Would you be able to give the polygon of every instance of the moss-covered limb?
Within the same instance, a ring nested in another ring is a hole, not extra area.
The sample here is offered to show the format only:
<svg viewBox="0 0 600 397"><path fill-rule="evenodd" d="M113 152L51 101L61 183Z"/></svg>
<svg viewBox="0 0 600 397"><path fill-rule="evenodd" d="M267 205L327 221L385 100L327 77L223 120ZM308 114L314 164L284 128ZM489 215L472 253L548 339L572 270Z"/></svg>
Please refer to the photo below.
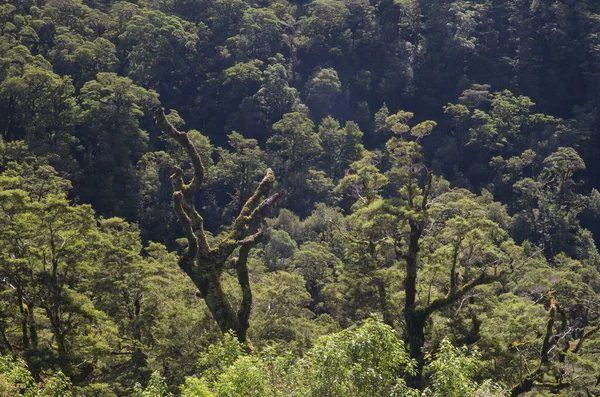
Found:
<svg viewBox="0 0 600 397"><path fill-rule="evenodd" d="M599 331L600 331L600 322L598 325L586 331L583 331L583 335L580 338L575 346L572 350L569 350L573 353L579 353L579 352L583 346L584 342L595 334Z"/></svg>
<svg viewBox="0 0 600 397"><path fill-rule="evenodd" d="M29 348L30 343L28 330L29 310L28 306L27 306L24 301L22 292L21 288L13 287L17 291L18 306L20 311L21 319L21 324L22 342L24 349Z"/></svg>
<svg viewBox="0 0 600 397"><path fill-rule="evenodd" d="M190 184L182 186L182 191L189 190L193 192L197 191L203 183L205 171L201 158L199 154L186 133L178 131L166 118L163 107L159 106L154 111L156 122L161 131L177 141L184 149L190 158L194 169L194 176L191 181Z"/></svg>
<svg viewBox="0 0 600 397"><path fill-rule="evenodd" d="M182 270L191 277L194 277L195 272L194 271L195 263L198 252L198 241L192 227L192 222L185 211L183 202L184 202L182 191L177 191L173 193L173 208L186 236L188 242L188 246L183 254L179 259L179 265Z"/></svg>
<svg viewBox="0 0 600 397"><path fill-rule="evenodd" d="M551 382L537 383L536 382L535 387L539 389L540 388L549 389L552 393L557 394L560 390L565 389L571 387L571 382L563 382L559 381L557 382Z"/></svg>
<svg viewBox="0 0 600 397"><path fill-rule="evenodd" d="M279 198L279 194L277 193L266 199L254 209L252 213L244 219L243 223L234 224L234 228L226 238L222 240L216 248L212 250L213 256L220 258L226 258L230 256L236 248L251 240L255 240L260 225L263 221L266 214L266 210L273 205L275 201Z"/></svg>
<svg viewBox="0 0 600 397"><path fill-rule="evenodd" d="M383 315L383 322L391 327L394 327L393 319L391 313L388 303L388 298L387 289L385 284L385 280L381 277L376 277L375 284L377 288L379 304L381 311Z"/></svg>
<svg viewBox="0 0 600 397"><path fill-rule="evenodd" d="M239 284L242 291L242 299L237 314L238 329L236 331L239 341L244 342L247 338L247 330L249 327L249 319L252 306L253 297L249 277L249 272L247 264L249 253L252 247L257 243L261 236L260 234L253 236L245 241L240 248L239 256L235 261L235 267Z"/></svg>
<svg viewBox="0 0 600 397"><path fill-rule="evenodd" d="M195 209L194 202L195 193L200 187L204 178L205 170L200 156L192 143L186 133L178 131L166 118L163 107L157 107L154 112L156 123L162 132L176 140L184 149L190 158L194 169L194 176L189 184L185 184L183 177L183 169L176 167L171 177L174 192L180 192L182 196L180 208L182 210L174 209L181 223L185 222L179 215L184 214L189 220L197 241L197 245L200 251L206 253L210 248L206 239L203 227L203 219ZM188 259L182 262L189 263Z"/></svg>
<svg viewBox="0 0 600 397"><path fill-rule="evenodd" d="M275 182L275 176L272 170L270 168L266 170L266 174L253 194L246 202L237 218L234 222L229 238L236 241L244 238L249 233L249 224L257 222L260 223L260 219L264 216L264 210L271 205L278 198L277 194L272 196L260 203L260 201L269 191Z"/></svg>
<svg viewBox="0 0 600 397"><path fill-rule="evenodd" d="M255 208L259 202L262 197L268 193L272 186L275 182L275 176L272 170L268 168L265 175L261 181L259 185L252 196L248 199L240 212L239 217L248 216Z"/></svg>
<svg viewBox="0 0 600 397"><path fill-rule="evenodd" d="M425 224L425 220L409 219L409 224L410 230L408 242L408 248L403 257L406 262L406 266L407 276L405 280L405 289L406 293L405 310L413 310L416 299L417 275L418 270L417 263L420 249L419 242L423 232ZM432 173L428 172L423 190L423 199L420 207L414 208L412 197L412 185L409 185L409 204L414 211L426 213L427 207L427 201L431 190L432 182Z"/></svg>
<svg viewBox="0 0 600 397"><path fill-rule="evenodd" d="M254 209L248 218L247 223L247 229L249 233L256 233L260 224L262 223L266 215L266 211L271 207L272 207L276 200L280 197L279 193L275 193L264 200Z"/></svg>
<svg viewBox="0 0 600 397"><path fill-rule="evenodd" d="M6 329L2 327L1 329L0 327L0 333L2 336L2 340L5 347L4 348L0 348L0 353L4 354L8 353L12 354L14 351L14 349L8 338L6 333Z"/></svg>
<svg viewBox="0 0 600 397"><path fill-rule="evenodd" d="M179 167L175 167L173 173L170 177L173 189L173 191L179 191L183 192L185 184L183 178L183 170Z"/></svg>
<svg viewBox="0 0 600 397"><path fill-rule="evenodd" d="M549 353L553 347L557 344L559 339L555 337L555 333L554 331L557 313L560 311L559 306L553 294L552 290L548 295L550 302L550 308L548 314L548 318L546 326L546 330L540 352L540 362L537 369L526 377L518 384L512 388L509 394L511 397L515 397L523 393L530 392L533 388L544 384L536 384L535 382L539 379L543 378L547 370L549 361ZM560 382L555 385L567 385L567 383Z"/></svg>
<svg viewBox="0 0 600 397"><path fill-rule="evenodd" d="M264 200L257 206L252 211L249 215L243 217L240 215L233 224L233 228L227 237L220 242L213 252L217 257L225 258L231 255L238 246L242 245L249 234L251 238L257 232L260 225L265 218L267 209L270 208L279 197L279 193L276 193ZM260 188L260 185L255 194L256 195Z"/></svg>
<svg viewBox="0 0 600 397"><path fill-rule="evenodd" d="M452 264L450 274L450 294L455 293L458 286L457 275L457 271L456 271L458 260L459 251L460 245L463 239L461 236L456 242L453 247Z"/></svg>
<svg viewBox="0 0 600 397"><path fill-rule="evenodd" d="M520 383L516 385L510 390L509 395L511 397L516 397L522 394L530 391L533 389L535 380L539 379L545 372L540 368L539 368L531 374L524 378Z"/></svg>
<svg viewBox="0 0 600 397"><path fill-rule="evenodd" d="M503 272L495 275L489 275L485 272L482 272L479 277L471 280L460 288L441 298L435 300L423 309L426 314L428 315L457 301L466 295L471 290L478 286L492 283L499 280L504 274Z"/></svg>
<svg viewBox="0 0 600 397"><path fill-rule="evenodd" d="M243 244L244 239L249 235L251 236L256 233L260 224L266 215L266 211L279 197L278 193L272 195L258 204L262 196L266 195L275 181L275 177L271 169L267 169L266 174L252 196L248 199L241 212L233 223L232 228L228 235L224 239L219 242L218 246L211 250L211 254L216 258L222 258L224 264L224 260L231 255L236 248Z"/></svg>
<svg viewBox="0 0 600 397"><path fill-rule="evenodd" d="M457 301L466 295L470 291L477 286L491 283L501 278L504 273L500 273L495 275L489 275L483 271L480 276L457 289L442 298L437 299L425 307L416 307L417 256L419 250L418 243L422 230L416 222L411 221L411 233L408 253L405 257L407 265L407 278L405 282L406 296L404 316L406 325L405 332L405 340L409 347L410 355L417 363L417 369L416 374L408 379L409 385L414 388L421 389L423 385L422 372L424 365L424 359L423 348L425 344L425 324L430 315L436 311L445 307Z"/></svg>
<svg viewBox="0 0 600 397"><path fill-rule="evenodd" d="M557 306L556 300L551 292L549 295L550 299L550 305L549 316L546 327L546 331L540 353L541 358L540 361L540 366L544 365L549 363L548 355L551 348L556 342L553 334L554 324L556 320Z"/></svg>
<svg viewBox="0 0 600 397"><path fill-rule="evenodd" d="M425 358L423 350L425 343L425 324L427 320L427 316L422 309L417 309L412 307L404 312L405 324L405 340L409 348L410 357L416 361L417 365L414 375L408 377L407 382L410 387L421 390L423 387L423 370L425 362Z"/></svg>
<svg viewBox="0 0 600 397"><path fill-rule="evenodd" d="M540 382L550 366L550 353L562 338L558 336L560 332L564 332L567 328L567 318L566 314L555 298L552 290L548 295L550 306L548 313L548 319L546 325L546 330L540 352L540 361L537 369L512 388L509 395L515 397L530 391L534 388L543 388L550 389L554 394L571 386L571 382L564 382L562 377L554 382ZM581 349L585 340L591 337L600 330L600 324L583 332L583 333L573 348L571 343L567 343L566 349L558 354L558 362L564 362L564 358L567 353L572 353L577 354ZM557 315L562 319L561 324L557 324Z"/></svg>

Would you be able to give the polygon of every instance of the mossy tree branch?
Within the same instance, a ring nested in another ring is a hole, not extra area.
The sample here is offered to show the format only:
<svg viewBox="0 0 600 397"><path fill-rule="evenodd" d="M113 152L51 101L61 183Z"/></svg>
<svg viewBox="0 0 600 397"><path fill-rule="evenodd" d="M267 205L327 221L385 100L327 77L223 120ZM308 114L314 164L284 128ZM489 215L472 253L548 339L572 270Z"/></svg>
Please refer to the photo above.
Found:
<svg viewBox="0 0 600 397"><path fill-rule="evenodd" d="M582 329L578 329L581 335L579 339L575 341L568 341L565 337L571 330L568 326L567 314L559 304L554 296L554 290L548 293L549 304L548 319L546 323L546 330L540 352L540 359L537 368L523 379L511 389L509 396L514 397L529 392L535 388L544 388L549 389L554 393L571 386L571 382L564 380L561 373L554 382L543 382L543 378L551 367L551 360L550 353L558 344L561 340L565 340L565 348L555 356L559 363L563 363L568 353L579 354L585 341L591 337L600 330L600 324L594 326L587 330ZM563 320L557 325L558 315Z"/></svg>
<svg viewBox="0 0 600 397"><path fill-rule="evenodd" d="M432 314L436 311L448 306L464 297L466 294L477 286L489 284L499 280L506 272L501 272L496 274L490 275L483 271L478 277L471 280L458 289L456 289L444 297L437 299L432 302L422 310L428 315Z"/></svg>
<svg viewBox="0 0 600 397"><path fill-rule="evenodd" d="M275 176L271 169L267 169L266 174L252 196L248 199L231 227L231 231L212 248L208 242L202 217L195 209L195 193L201 189L205 174L205 170L201 157L186 133L178 131L167 119L163 107L157 107L154 112L156 123L163 133L172 138L185 150L191 161L193 169L193 177L189 183L185 184L182 168L176 168L171 178L173 189L173 208L189 244L178 261L180 267L192 280L200 292L217 324L224 333L233 329L241 343L250 344L247 339L248 321L252 305L252 298L247 261L251 248L259 241L262 234L259 230L269 208L273 205L279 196L275 194L263 200L275 182ZM221 276L227 262L238 246L240 255L232 260L236 271L239 285L242 291L242 300L238 309L234 310L222 286Z"/></svg>

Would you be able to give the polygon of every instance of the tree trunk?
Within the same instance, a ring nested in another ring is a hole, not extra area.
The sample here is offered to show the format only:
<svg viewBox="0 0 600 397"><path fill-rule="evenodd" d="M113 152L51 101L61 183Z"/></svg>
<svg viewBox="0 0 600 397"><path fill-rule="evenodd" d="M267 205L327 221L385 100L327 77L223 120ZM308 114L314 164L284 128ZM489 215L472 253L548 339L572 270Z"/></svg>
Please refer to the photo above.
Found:
<svg viewBox="0 0 600 397"><path fill-rule="evenodd" d="M17 294L19 309L21 317L21 328L23 348L26 350L30 347L30 343L28 331L28 323L29 317L28 312L29 310L27 306L23 301L23 297L19 290L17 290Z"/></svg>
<svg viewBox="0 0 600 397"><path fill-rule="evenodd" d="M29 311L28 320L30 340L30 341L33 348L36 348L38 345L37 324L35 318L34 306L32 304L29 308L28 313Z"/></svg>
<svg viewBox="0 0 600 397"><path fill-rule="evenodd" d="M416 389L420 390L423 385L422 372L424 364L424 356L423 349L425 342L424 330L427 313L416 308L416 303L418 264L418 255L420 250L419 243L423 229L422 223L410 218L409 223L410 229L408 251L404 257L406 264L406 268L405 291L406 295L404 315L406 324L405 335L405 340L408 345L411 358L417 362L417 366L415 375L408 378L408 385ZM424 204L426 201L427 192L431 182L431 178L429 173L428 180L428 184L425 191Z"/></svg>
<svg viewBox="0 0 600 397"><path fill-rule="evenodd" d="M22 341L24 350L28 349L30 346L30 341L28 331L28 316L27 312L25 312L21 311L21 323Z"/></svg>
<svg viewBox="0 0 600 397"><path fill-rule="evenodd" d="M423 348L425 344L425 339L424 330L426 321L428 316L424 311L415 309L406 310L404 314L406 325L406 342L409 347L410 357L416 361L417 365L415 376L410 376L407 380L408 386L418 390L423 389L423 379L422 375L424 364L424 355Z"/></svg>
<svg viewBox="0 0 600 397"><path fill-rule="evenodd" d="M222 287L220 278L221 274L216 269L208 272L203 272L195 275L194 283L198 288L204 299L214 319L217 323L221 331L225 333L231 330L235 331L239 339L242 336L239 334L240 328L237 322L236 314L229 301Z"/></svg>
<svg viewBox="0 0 600 397"><path fill-rule="evenodd" d="M388 306L387 299L387 291L384 280L378 277L375 282L378 290L380 308L382 312L383 316L383 320L385 324L393 328L394 326L392 317Z"/></svg>

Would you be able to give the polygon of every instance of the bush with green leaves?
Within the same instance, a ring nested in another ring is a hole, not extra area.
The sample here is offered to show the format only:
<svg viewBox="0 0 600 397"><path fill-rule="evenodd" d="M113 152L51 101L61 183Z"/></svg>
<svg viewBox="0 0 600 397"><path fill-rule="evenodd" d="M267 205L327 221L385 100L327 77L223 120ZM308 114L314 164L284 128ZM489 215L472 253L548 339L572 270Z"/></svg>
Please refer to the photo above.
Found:
<svg viewBox="0 0 600 397"><path fill-rule="evenodd" d="M383 396L408 396L413 392L405 385L404 376L413 373L416 364L409 356L404 343L390 326L369 318L361 326L349 328L338 333L323 337L307 354L305 359L299 361L299 369L304 375L299 378L305 380L302 386L306 391L306 395L317 397L336 396L354 396L358 397Z"/></svg>
<svg viewBox="0 0 600 397"><path fill-rule="evenodd" d="M72 387L71 382L63 373L59 371L41 381L43 382L37 383L31 374L24 360L18 358L14 359L10 357L0 355L0 397L14 397L18 396L31 397L72 397Z"/></svg>
<svg viewBox="0 0 600 397"><path fill-rule="evenodd" d="M158 372L154 372L151 377L146 388L142 388L142 387L139 383L135 385L134 391L132 397L169 397L173 395L168 391L168 387L165 381Z"/></svg>
<svg viewBox="0 0 600 397"><path fill-rule="evenodd" d="M436 397L434 396L454 397L473 396L500 397L506 395L500 386L490 381L486 381L479 385L474 379L479 368L479 356L477 352L471 352L467 349L454 347L448 339L443 339L439 348L435 355L428 355L429 364L427 367L429 374L429 387L425 389L424 396Z"/></svg>
<svg viewBox="0 0 600 397"><path fill-rule="evenodd" d="M393 329L379 320L368 319L361 325L322 337L302 358L295 358L289 354L278 355L272 348L260 353L247 354L233 334L226 334L222 341L210 347L199 360L200 377L188 377L180 388L182 397L257 397L266 396L321 397L341 396L348 397L396 396L411 397L461 397L466 396L489 397L501 397L507 394L500 386L489 380L479 383L474 380L479 367L479 355L464 348L456 348L445 338L435 353L427 356L426 372L429 386L423 391L412 389L405 383L405 376L414 374L416 362L409 357L405 344ZM162 397L168 394L142 394L138 397ZM156 380L150 383L147 390L156 390Z"/></svg>

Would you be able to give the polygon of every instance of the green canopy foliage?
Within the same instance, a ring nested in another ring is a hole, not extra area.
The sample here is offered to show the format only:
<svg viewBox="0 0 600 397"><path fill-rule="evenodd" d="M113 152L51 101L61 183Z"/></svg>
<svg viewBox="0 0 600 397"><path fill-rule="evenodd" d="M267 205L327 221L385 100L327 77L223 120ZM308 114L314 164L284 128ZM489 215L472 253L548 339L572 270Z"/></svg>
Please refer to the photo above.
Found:
<svg viewBox="0 0 600 397"><path fill-rule="evenodd" d="M135 1L77 0L13 0L0 3L0 396L188 396L597 396L599 389L600 287L598 240L600 230L600 132L600 2L589 0L424 1L410 0L157 0Z"/></svg>

